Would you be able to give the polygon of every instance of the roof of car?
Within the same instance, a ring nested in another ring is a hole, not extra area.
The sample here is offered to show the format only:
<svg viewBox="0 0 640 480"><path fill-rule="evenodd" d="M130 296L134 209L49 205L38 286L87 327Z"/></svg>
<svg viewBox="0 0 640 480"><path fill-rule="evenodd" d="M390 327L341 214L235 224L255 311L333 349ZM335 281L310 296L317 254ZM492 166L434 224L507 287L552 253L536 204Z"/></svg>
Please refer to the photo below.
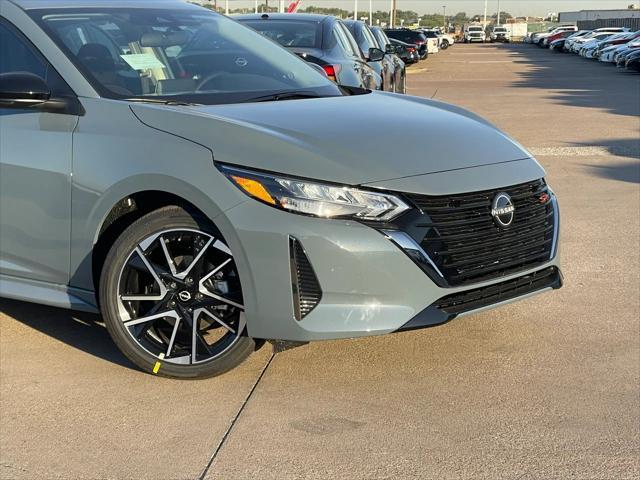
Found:
<svg viewBox="0 0 640 480"><path fill-rule="evenodd" d="M197 8L197 6L180 0L9 0L24 10L58 8L107 8L111 7L120 8L165 8L169 6L173 8Z"/></svg>
<svg viewBox="0 0 640 480"><path fill-rule="evenodd" d="M321 22L326 20L329 18L336 18L330 16L318 14L309 14L297 13L293 14L287 13L265 13L259 14L251 14L233 15L232 18L239 20L259 19L266 20L289 20L308 21Z"/></svg>

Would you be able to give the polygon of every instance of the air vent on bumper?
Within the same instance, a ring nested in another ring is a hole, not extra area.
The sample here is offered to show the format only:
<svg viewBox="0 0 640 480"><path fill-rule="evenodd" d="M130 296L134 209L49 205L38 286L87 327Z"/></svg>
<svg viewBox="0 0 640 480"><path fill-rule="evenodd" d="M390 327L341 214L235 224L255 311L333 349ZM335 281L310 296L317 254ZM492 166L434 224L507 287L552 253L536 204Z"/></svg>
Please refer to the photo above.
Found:
<svg viewBox="0 0 640 480"><path fill-rule="evenodd" d="M290 266L292 285L294 315L296 320L300 321L314 309L319 303L322 297L322 292L318 280L307 256L300 242L295 237L289 237L290 259Z"/></svg>

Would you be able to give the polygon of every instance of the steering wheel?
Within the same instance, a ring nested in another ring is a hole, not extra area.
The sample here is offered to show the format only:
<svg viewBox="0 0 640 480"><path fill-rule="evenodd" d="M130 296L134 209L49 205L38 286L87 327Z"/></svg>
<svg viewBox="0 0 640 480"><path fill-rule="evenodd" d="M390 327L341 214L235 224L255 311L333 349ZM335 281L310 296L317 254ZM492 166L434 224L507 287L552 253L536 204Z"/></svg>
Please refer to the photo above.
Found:
<svg viewBox="0 0 640 480"><path fill-rule="evenodd" d="M204 90L203 87L210 82L228 73L229 72L219 71L211 74L210 74L200 81L197 86L195 90L197 92Z"/></svg>

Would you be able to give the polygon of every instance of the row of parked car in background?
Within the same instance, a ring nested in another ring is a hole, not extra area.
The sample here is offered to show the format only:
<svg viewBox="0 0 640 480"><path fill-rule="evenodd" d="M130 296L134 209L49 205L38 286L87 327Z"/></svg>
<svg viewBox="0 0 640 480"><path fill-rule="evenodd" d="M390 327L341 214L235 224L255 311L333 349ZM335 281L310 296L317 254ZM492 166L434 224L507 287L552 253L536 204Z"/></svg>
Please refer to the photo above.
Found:
<svg viewBox="0 0 640 480"><path fill-rule="evenodd" d="M445 50L455 43L454 37L435 30L413 30L402 28L385 29L375 26L371 27L364 22L352 20L342 20L337 17L317 14L250 14L233 17L238 21L250 27L288 49L319 69L339 85L400 93L406 93L406 66L427 59L429 54L437 53L441 49Z"/></svg>
<svg viewBox="0 0 640 480"><path fill-rule="evenodd" d="M525 38L525 42L532 43L542 48L547 48L554 52L573 53L578 54L584 58L598 60L604 63L611 63L620 68L640 72L640 31L632 31L628 28L622 27L605 27L592 30L580 30L574 25L562 25L546 32L532 34Z"/></svg>

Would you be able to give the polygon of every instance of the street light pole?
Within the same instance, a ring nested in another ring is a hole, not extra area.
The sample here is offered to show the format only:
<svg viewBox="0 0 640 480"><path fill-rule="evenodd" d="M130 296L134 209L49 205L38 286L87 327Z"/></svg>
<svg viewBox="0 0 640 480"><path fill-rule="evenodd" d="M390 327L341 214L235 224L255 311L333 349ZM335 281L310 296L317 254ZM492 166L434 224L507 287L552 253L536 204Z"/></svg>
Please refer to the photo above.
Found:
<svg viewBox="0 0 640 480"><path fill-rule="evenodd" d="M443 27L446 33L447 28L446 15L446 5L443 5Z"/></svg>
<svg viewBox="0 0 640 480"><path fill-rule="evenodd" d="M229 0L226 0L225 3L225 15L229 16Z"/></svg>
<svg viewBox="0 0 640 480"><path fill-rule="evenodd" d="M498 0L498 4L497 21L497 25L500 25L501 16L500 7L500 0Z"/></svg>
<svg viewBox="0 0 640 480"><path fill-rule="evenodd" d="M394 28L397 21L396 14L397 5L396 2L398 0L391 0L391 4L390 21L391 25L389 27Z"/></svg>
<svg viewBox="0 0 640 480"><path fill-rule="evenodd" d="M486 28L487 16L487 6L488 0L485 0L484 9L484 15L483 26L485 26Z"/></svg>
<svg viewBox="0 0 640 480"><path fill-rule="evenodd" d="M369 20L370 26L373 26L373 0L369 0Z"/></svg>
<svg viewBox="0 0 640 480"><path fill-rule="evenodd" d="M354 0L354 20L357 21L358 19L358 0Z"/></svg>

